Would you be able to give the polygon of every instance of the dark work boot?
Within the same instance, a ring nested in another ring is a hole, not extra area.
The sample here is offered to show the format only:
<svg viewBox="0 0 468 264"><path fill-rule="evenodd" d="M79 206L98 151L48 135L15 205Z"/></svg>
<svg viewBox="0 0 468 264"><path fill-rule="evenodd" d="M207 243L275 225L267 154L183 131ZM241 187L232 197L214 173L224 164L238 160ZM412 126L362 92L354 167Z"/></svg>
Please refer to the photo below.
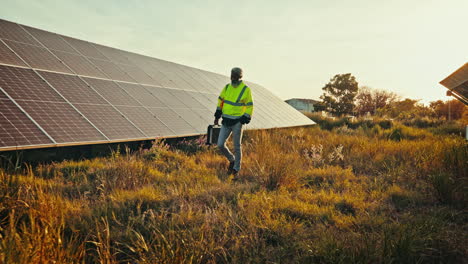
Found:
<svg viewBox="0 0 468 264"><path fill-rule="evenodd" d="M235 182L239 181L239 176L238 178L239 174L239 171L238 171L234 169L233 168L233 173L232 173L233 175L233 179L231 179Z"/></svg>
<svg viewBox="0 0 468 264"><path fill-rule="evenodd" d="M234 171L234 166L235 162L233 161L232 160L229 164L228 169L228 173L229 175L234 173L235 169Z"/></svg>

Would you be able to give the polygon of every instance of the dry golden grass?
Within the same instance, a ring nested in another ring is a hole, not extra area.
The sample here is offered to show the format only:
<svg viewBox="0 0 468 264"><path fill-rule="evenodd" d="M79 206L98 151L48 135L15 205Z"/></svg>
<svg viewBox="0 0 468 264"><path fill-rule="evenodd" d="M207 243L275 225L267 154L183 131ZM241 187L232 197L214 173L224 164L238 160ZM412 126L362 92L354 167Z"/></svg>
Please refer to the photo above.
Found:
<svg viewBox="0 0 468 264"><path fill-rule="evenodd" d="M317 127L247 132L244 139L244 160L239 182L235 182L226 174L227 162L215 149L200 146L195 142L183 142L176 150L158 141L152 149L128 154L115 153L109 157L47 164L25 168L20 174L0 169L0 263L417 263L461 263L467 259L467 205L468 145L462 137L433 135L425 130L401 126L386 129L360 127L355 129L341 128L328 131Z"/></svg>

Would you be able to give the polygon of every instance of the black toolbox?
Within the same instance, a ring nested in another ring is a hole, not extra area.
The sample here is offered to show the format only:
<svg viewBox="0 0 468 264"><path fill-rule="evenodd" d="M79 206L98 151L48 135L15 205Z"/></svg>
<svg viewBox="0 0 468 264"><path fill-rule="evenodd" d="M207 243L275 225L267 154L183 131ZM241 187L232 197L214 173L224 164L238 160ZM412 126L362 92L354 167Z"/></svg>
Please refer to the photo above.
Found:
<svg viewBox="0 0 468 264"><path fill-rule="evenodd" d="M207 140L206 144L209 145L216 145L217 143L221 127L222 126L216 125L209 125L207 129Z"/></svg>

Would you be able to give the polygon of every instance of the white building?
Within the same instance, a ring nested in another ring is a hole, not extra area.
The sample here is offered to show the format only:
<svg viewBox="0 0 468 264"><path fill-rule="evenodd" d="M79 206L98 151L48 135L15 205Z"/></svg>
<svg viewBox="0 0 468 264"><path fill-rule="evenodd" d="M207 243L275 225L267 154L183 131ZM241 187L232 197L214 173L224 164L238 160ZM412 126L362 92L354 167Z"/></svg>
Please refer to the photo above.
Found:
<svg viewBox="0 0 468 264"><path fill-rule="evenodd" d="M294 98L290 99L284 101L296 109L300 111L307 112L314 112L315 110L314 105L315 105L320 102L315 100L310 99Z"/></svg>

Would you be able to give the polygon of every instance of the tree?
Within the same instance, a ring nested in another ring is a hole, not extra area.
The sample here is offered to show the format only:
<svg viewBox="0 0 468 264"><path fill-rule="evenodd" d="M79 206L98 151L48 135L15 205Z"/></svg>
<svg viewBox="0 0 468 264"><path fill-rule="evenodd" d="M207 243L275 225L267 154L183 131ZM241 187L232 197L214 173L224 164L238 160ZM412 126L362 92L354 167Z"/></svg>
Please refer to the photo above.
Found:
<svg viewBox="0 0 468 264"><path fill-rule="evenodd" d="M341 115L352 114L354 109L354 100L356 95L358 91L358 83L355 78L350 72L346 74L338 74L333 77L322 89L324 92L321 98L328 111L335 115Z"/></svg>
<svg viewBox="0 0 468 264"><path fill-rule="evenodd" d="M444 118L447 120L451 119L452 120L456 120L462 118L464 112L466 108L466 106L461 102L455 99L448 101L445 102L441 100L435 101L430 103L430 107L433 112L434 116L438 118Z"/></svg>
<svg viewBox="0 0 468 264"><path fill-rule="evenodd" d="M322 101L318 101L318 102L314 104L314 110L315 112L324 111L326 110L326 107Z"/></svg>
<svg viewBox="0 0 468 264"><path fill-rule="evenodd" d="M390 92L383 90L376 90L365 86L360 88L356 97L356 108L355 110L358 115L363 115L367 113L371 113L371 114L375 115L378 109L381 109L394 102L395 102L398 97L395 93Z"/></svg>
<svg viewBox="0 0 468 264"><path fill-rule="evenodd" d="M419 100L417 100L406 98L407 99L392 102L383 108L378 111L380 115L386 115L393 118L404 119L410 119L418 117L426 117L430 115L431 110L427 107L419 103Z"/></svg>

